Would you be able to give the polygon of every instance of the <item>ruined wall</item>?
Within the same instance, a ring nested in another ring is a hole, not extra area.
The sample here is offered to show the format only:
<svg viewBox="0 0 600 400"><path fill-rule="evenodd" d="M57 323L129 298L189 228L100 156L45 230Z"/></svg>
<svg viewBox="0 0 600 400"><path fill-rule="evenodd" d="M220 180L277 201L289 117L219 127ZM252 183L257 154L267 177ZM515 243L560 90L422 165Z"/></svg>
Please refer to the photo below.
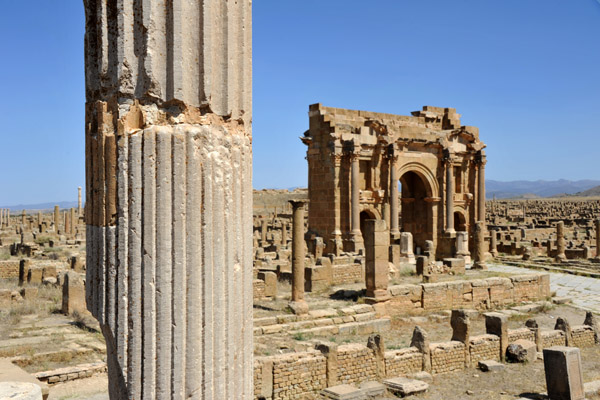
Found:
<svg viewBox="0 0 600 400"><path fill-rule="evenodd" d="M525 328L520 328L518 329L509 329L508 332L508 339L509 343L512 343L520 339L535 342L535 334L531 329Z"/></svg>
<svg viewBox="0 0 600 400"><path fill-rule="evenodd" d="M449 372L464 369L465 365L465 346L463 343L456 341L449 341L451 342L435 343L430 345L431 363L432 373L436 374Z"/></svg>
<svg viewBox="0 0 600 400"><path fill-rule="evenodd" d="M302 398L302 396L324 388L326 387L327 372L326 367L326 359L320 352L314 351L313 352L295 353L280 356L273 359L273 400L279 399Z"/></svg>
<svg viewBox="0 0 600 400"><path fill-rule="evenodd" d="M391 312L397 313L416 312L423 310L433 311L464 308L488 309L508 304L546 299L550 294L549 276L545 274L532 274L505 278L493 278L465 281L457 281L412 285L397 285L388 287L391 299L387 306Z"/></svg>
<svg viewBox="0 0 600 400"><path fill-rule="evenodd" d="M494 335L486 334L485 335L475 336L470 338L469 347L471 366L473 368L477 367L479 361L486 360L500 360L500 338Z"/></svg>
<svg viewBox="0 0 600 400"><path fill-rule="evenodd" d="M332 280L331 285L336 285L359 282L364 282L365 279L364 268L361 264L353 263L354 264L338 265L332 265Z"/></svg>
<svg viewBox="0 0 600 400"><path fill-rule="evenodd" d="M409 347L409 348L387 351L385 354L385 361L386 377L392 377L403 376L415 372L422 371L423 355L416 347Z"/></svg>
<svg viewBox="0 0 600 400"><path fill-rule="evenodd" d="M595 345L594 332L592 327L584 325L579 326L572 326L572 338L573 342L572 346L581 348L585 347L589 347Z"/></svg>
<svg viewBox="0 0 600 400"><path fill-rule="evenodd" d="M20 262L17 260L7 260L5 261L0 261L0 278L2 279L15 278L19 278L19 272Z"/></svg>
<svg viewBox="0 0 600 400"><path fill-rule="evenodd" d="M338 346L338 381L341 383L353 384L351 383L359 383L370 380L376 379L377 374L376 359L372 350L361 344L350 344Z"/></svg>
<svg viewBox="0 0 600 400"><path fill-rule="evenodd" d="M541 333L541 339L543 348L555 346L565 346L565 335L563 331L557 330L553 330L549 331L545 331Z"/></svg>

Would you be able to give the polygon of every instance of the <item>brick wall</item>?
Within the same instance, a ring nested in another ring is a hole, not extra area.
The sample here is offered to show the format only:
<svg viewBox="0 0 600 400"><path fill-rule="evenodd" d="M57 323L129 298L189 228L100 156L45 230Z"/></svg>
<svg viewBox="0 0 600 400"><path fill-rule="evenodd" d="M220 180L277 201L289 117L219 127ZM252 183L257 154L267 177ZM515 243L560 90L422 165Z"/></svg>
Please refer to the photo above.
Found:
<svg viewBox="0 0 600 400"><path fill-rule="evenodd" d="M254 281L253 279L253 299L256 300L260 300L264 298L265 296L265 283L264 281L259 279L255 279Z"/></svg>
<svg viewBox="0 0 600 400"><path fill-rule="evenodd" d="M400 349L385 352L385 359L386 377L396 377L405 375L411 373L421 371L423 362L423 354L415 347L408 348Z"/></svg>
<svg viewBox="0 0 600 400"><path fill-rule="evenodd" d="M0 278L4 279L13 278L19 278L19 260L7 260L5 261L0 261Z"/></svg>
<svg viewBox="0 0 600 400"><path fill-rule="evenodd" d="M500 338L497 336L488 334L472 337L471 336L469 347L471 363L471 367L477 367L479 361L486 360L499 360L500 356Z"/></svg>
<svg viewBox="0 0 600 400"><path fill-rule="evenodd" d="M376 379L377 375L376 362L375 356L372 350L361 344L346 344L338 347L338 380L340 384L345 383L359 383L370 380Z"/></svg>
<svg viewBox="0 0 600 400"><path fill-rule="evenodd" d="M431 362L432 372L435 374L449 372L464 369L465 365L465 346L462 342L454 341L449 342L435 343L430 345Z"/></svg>
<svg viewBox="0 0 600 400"><path fill-rule="evenodd" d="M340 265L336 265L332 266L332 273L333 277L332 282L333 285L337 285L347 283L364 282L364 275L362 265L353 263L352 264Z"/></svg>
<svg viewBox="0 0 600 400"><path fill-rule="evenodd" d="M573 345L571 346L578 347L589 347L595 345L594 332L591 326L582 325L580 326L576 326L572 327L572 333Z"/></svg>
<svg viewBox="0 0 600 400"><path fill-rule="evenodd" d="M565 336L563 331L557 330L553 330L549 331L545 331L541 332L542 347L545 348L553 346L565 346Z"/></svg>
<svg viewBox="0 0 600 400"><path fill-rule="evenodd" d="M273 358L273 400L282 399L301 398L308 394L322 389L326 387L326 358L319 352L314 351L310 352L293 353L280 356Z"/></svg>
<svg viewBox="0 0 600 400"><path fill-rule="evenodd" d="M508 339L509 343L512 343L516 341L521 339L530 341L535 342L535 333L531 330L528 328L520 328L518 329L513 329L515 330L509 329L508 332Z"/></svg>

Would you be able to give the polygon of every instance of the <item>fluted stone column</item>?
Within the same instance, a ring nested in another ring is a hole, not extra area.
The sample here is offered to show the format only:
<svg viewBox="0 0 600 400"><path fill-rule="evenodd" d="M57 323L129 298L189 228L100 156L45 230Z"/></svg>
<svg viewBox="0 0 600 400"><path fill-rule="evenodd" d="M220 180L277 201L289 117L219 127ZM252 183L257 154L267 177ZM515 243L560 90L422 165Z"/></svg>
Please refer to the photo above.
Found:
<svg viewBox="0 0 600 400"><path fill-rule="evenodd" d="M54 229L56 233L59 233L59 229L60 215L59 207L60 206L56 205L54 207Z"/></svg>
<svg viewBox="0 0 600 400"><path fill-rule="evenodd" d="M559 221L556 226L557 240L557 253L554 259L558 262L562 262L566 261L565 249L564 226L564 221Z"/></svg>
<svg viewBox="0 0 600 400"><path fill-rule="evenodd" d="M351 236L354 243L354 251L357 252L365 246L360 228L360 198L359 175L359 155L355 153L350 154L351 166Z"/></svg>
<svg viewBox="0 0 600 400"><path fill-rule="evenodd" d="M86 140L87 307L99 321L107 344L110 399L253 399L252 276L251 25L251 1L204 0L198 1L123 0L115 2L85 0Z"/></svg>
<svg viewBox="0 0 600 400"><path fill-rule="evenodd" d="M477 269L487 269L487 266L485 262L485 251L486 253L485 244L485 222L481 221L476 221L474 229L474 237L475 241L474 245L473 264L472 268Z"/></svg>
<svg viewBox="0 0 600 400"><path fill-rule="evenodd" d="M453 174L453 168L451 158L446 159L446 234L455 234L454 223L454 188L455 184Z"/></svg>
<svg viewBox="0 0 600 400"><path fill-rule="evenodd" d="M396 164L397 157L393 155L390 159L390 233L393 235L397 235L399 232L399 208L398 199L399 195L398 190L398 180Z"/></svg>
<svg viewBox="0 0 600 400"><path fill-rule="evenodd" d="M477 221L486 221L485 214L486 211L485 206L485 171L486 159L485 152L482 150L479 155L477 181L478 179L478 216Z"/></svg>
<svg viewBox="0 0 600 400"><path fill-rule="evenodd" d="M308 305L304 298L305 266L305 252L304 229L304 205L308 202L304 200L295 201L291 200L289 202L293 208L292 244L292 292L291 301L289 305L294 313L300 315L308 313Z"/></svg>
<svg viewBox="0 0 600 400"><path fill-rule="evenodd" d="M78 187L78 216L82 216L82 188L80 187Z"/></svg>

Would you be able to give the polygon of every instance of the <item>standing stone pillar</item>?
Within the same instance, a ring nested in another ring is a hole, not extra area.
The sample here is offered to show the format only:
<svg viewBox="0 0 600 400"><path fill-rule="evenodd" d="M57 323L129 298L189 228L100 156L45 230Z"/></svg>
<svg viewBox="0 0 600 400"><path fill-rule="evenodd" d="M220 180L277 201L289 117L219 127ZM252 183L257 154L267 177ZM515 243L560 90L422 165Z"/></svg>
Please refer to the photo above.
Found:
<svg viewBox="0 0 600 400"><path fill-rule="evenodd" d="M456 257L464 259L466 264L471 262L470 251L469 253L468 232L456 232Z"/></svg>
<svg viewBox="0 0 600 400"><path fill-rule="evenodd" d="M78 215L79 217L82 216L82 188L80 187L78 187Z"/></svg>
<svg viewBox="0 0 600 400"><path fill-rule="evenodd" d="M282 237L281 242L282 246L287 246L287 221L283 220L282 221L282 229L281 233Z"/></svg>
<svg viewBox="0 0 600 400"><path fill-rule="evenodd" d="M555 257L555 261L562 262L566 261L565 249L564 226L564 221L559 221L556 226L557 238L557 253Z"/></svg>
<svg viewBox="0 0 600 400"><path fill-rule="evenodd" d="M297 200L299 201L290 200L293 210L292 245L292 292L291 301L289 305L294 313L300 315L308 313L308 305L304 298L305 266L305 253L304 230L304 205L308 202L305 200Z"/></svg>
<svg viewBox="0 0 600 400"><path fill-rule="evenodd" d="M64 232L66 235L70 235L71 233L71 218L70 213L65 211L64 214Z"/></svg>
<svg viewBox="0 0 600 400"><path fill-rule="evenodd" d="M474 235L475 238L473 260L474 262L472 268L477 269L487 269L485 261L485 222L481 221L477 221L475 224Z"/></svg>
<svg viewBox="0 0 600 400"><path fill-rule="evenodd" d="M454 225L454 188L455 184L454 181L452 160L450 155L448 155L445 163L446 169L446 233L452 236L455 232Z"/></svg>
<svg viewBox="0 0 600 400"><path fill-rule="evenodd" d="M596 256L594 260L596 262L600 262L600 219L596 219L595 222L596 245Z"/></svg>
<svg viewBox="0 0 600 400"><path fill-rule="evenodd" d="M398 182L397 169L396 164L397 156L393 155L390 158L390 223L390 233L393 235L397 235L399 232L399 204L398 200L399 196L398 187Z"/></svg>
<svg viewBox="0 0 600 400"><path fill-rule="evenodd" d="M251 1L194 1L124 0L116 2L85 0L86 27L85 40L86 94L86 169L87 307L98 320L106 340L110 399L253 399L252 256L251 49Z"/></svg>
<svg viewBox="0 0 600 400"><path fill-rule="evenodd" d="M26 211L24 208L22 211L21 222L23 226L26 224Z"/></svg>
<svg viewBox="0 0 600 400"><path fill-rule="evenodd" d="M486 158L484 150L481 150L478 155L478 172L477 176L478 184L478 208L477 206L478 214L477 221L486 221L485 196L485 172Z"/></svg>
<svg viewBox="0 0 600 400"><path fill-rule="evenodd" d="M70 230L71 235L75 235L76 231L76 227L78 218L75 211L75 208L71 208L70 212L71 232Z"/></svg>
<svg viewBox="0 0 600 400"><path fill-rule="evenodd" d="M40 211L38 211L38 226L42 224L42 220L43 220L42 216L42 212Z"/></svg>
<svg viewBox="0 0 600 400"><path fill-rule="evenodd" d="M354 244L354 251L357 252L365 246L360 228L360 198L359 175L359 153L352 153L350 157L351 161L351 237Z"/></svg>
<svg viewBox="0 0 600 400"><path fill-rule="evenodd" d="M268 220L266 217L262 219L261 224L261 247L267 247L268 245L267 240L268 224Z"/></svg>
<svg viewBox="0 0 600 400"><path fill-rule="evenodd" d="M388 284L389 248L390 236L384 220L367 220L365 223L365 246L366 260L365 269L366 295L365 302L372 304L388 300Z"/></svg>
<svg viewBox="0 0 600 400"><path fill-rule="evenodd" d="M491 256L495 258L496 257L498 256L497 243L497 232L493 229L490 233L490 252Z"/></svg>
<svg viewBox="0 0 600 400"><path fill-rule="evenodd" d="M59 207L60 206L56 205L54 207L54 227L55 233L59 233L59 228L60 214Z"/></svg>
<svg viewBox="0 0 600 400"><path fill-rule="evenodd" d="M5 220L5 209L1 208L0 209L0 228L3 228L5 224L4 218Z"/></svg>

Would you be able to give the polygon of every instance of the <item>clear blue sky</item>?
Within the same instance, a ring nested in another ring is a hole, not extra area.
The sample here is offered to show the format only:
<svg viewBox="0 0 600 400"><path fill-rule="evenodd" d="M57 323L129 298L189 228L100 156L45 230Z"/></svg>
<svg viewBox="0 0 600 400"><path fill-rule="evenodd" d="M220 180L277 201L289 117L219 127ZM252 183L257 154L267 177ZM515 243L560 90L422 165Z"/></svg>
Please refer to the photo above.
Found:
<svg viewBox="0 0 600 400"><path fill-rule="evenodd" d="M254 0L253 53L254 94L253 98L254 188L306 186L305 146L297 139L308 127L308 104L319 102L331 106L408 115L424 105L455 107L463 116L463 124L477 126L488 147L487 178L499 180L536 179L600 179L597 165L600 143L600 2L596 0L452 0L325 0ZM84 186L84 138L83 8L81 0L4 1L0 18L0 186L0 205L53 201L76 200L77 186Z"/></svg>

